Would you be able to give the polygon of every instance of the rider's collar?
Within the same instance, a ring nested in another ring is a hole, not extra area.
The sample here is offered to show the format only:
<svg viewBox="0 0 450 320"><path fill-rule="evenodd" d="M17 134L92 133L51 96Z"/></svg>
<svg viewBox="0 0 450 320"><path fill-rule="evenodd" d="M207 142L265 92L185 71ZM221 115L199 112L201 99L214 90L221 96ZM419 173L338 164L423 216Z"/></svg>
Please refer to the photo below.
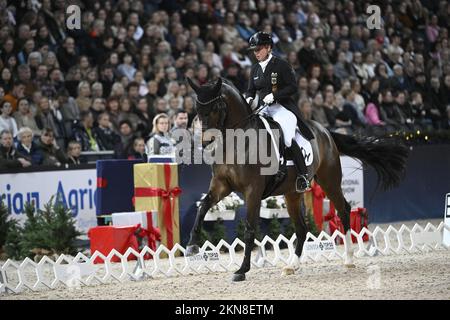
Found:
<svg viewBox="0 0 450 320"><path fill-rule="evenodd" d="M271 52L270 54L269 54L267 59L261 62L259 62L260 65L264 73L266 67L271 59L273 55L272 54Z"/></svg>

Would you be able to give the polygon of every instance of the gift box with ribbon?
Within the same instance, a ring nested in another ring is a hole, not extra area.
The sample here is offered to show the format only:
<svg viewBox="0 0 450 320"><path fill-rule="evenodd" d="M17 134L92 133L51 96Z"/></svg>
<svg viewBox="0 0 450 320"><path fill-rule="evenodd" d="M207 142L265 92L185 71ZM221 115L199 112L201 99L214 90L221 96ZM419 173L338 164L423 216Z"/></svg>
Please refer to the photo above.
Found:
<svg viewBox="0 0 450 320"><path fill-rule="evenodd" d="M139 160L100 160L96 162L97 176L96 212L97 216L104 215L109 215L115 212L125 212L134 211L132 200L134 194L133 173L133 165L139 163L143 162Z"/></svg>
<svg viewBox="0 0 450 320"><path fill-rule="evenodd" d="M141 227L138 234L138 240L143 239L148 241L141 246L148 245L149 249L150 248L155 251L159 245L160 239L160 232L158 226L157 211L156 210L152 211L127 212L115 213L112 214L112 222L113 226L127 226L139 224Z"/></svg>
<svg viewBox="0 0 450 320"><path fill-rule="evenodd" d="M124 254L130 247L137 251L139 250L138 246L137 231L138 233L141 225L134 225L130 226L99 226L89 229L88 234L90 241L90 249L92 255L96 250L106 256L110 254L113 249L117 250L120 254ZM115 255L111 258L111 262L120 262L121 260ZM101 258L97 257L94 262L96 264L105 262ZM133 255L129 255L128 260L134 260L137 258Z"/></svg>
<svg viewBox="0 0 450 320"><path fill-rule="evenodd" d="M135 211L146 211L157 210L158 214L158 225L161 235L161 241L167 248L171 249L175 243L180 243L179 204L179 197L181 190L178 185L178 165L173 163L148 163L144 164L134 164L134 197Z"/></svg>

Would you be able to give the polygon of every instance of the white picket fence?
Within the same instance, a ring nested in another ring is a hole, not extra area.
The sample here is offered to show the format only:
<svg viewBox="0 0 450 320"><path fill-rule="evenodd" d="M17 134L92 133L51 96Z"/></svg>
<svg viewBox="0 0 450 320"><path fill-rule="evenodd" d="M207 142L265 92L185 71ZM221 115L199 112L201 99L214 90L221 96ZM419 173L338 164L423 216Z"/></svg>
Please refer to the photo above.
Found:
<svg viewBox="0 0 450 320"><path fill-rule="evenodd" d="M116 281L121 282L132 280L136 281L161 276L165 277L203 273L237 270L242 261L242 249L246 246L240 239L236 239L230 244L222 240L215 246L207 241L200 249L199 254L189 257L184 256L185 248L177 244L170 250L162 245L155 251L145 246L140 253L130 248L123 255L113 249L107 257L96 251L90 258L80 252L74 257L62 255L55 261L45 256L37 263L28 258L20 263L8 260L0 267L0 293L17 293L27 290L35 291L46 289L66 288L70 289ZM397 229L390 225L386 230L376 227L372 232L365 228L358 234L352 230L352 234L356 237L358 243L353 245L355 257L382 255L419 253L432 250L449 249L442 241L444 230L450 230L442 221L437 228L429 222L424 228L417 224L411 229L404 225ZM281 235L275 240L267 236L261 241L255 240L257 254L253 253L252 266L258 268L269 266L281 266L290 264L295 257L295 243L296 238L295 233L290 240ZM308 233L300 261L304 263L323 260L342 259L346 253L343 245L336 245L337 241L344 242L346 237L339 231L335 231L331 236L323 232L317 238ZM370 242L363 242L363 237L366 233L369 237ZM117 263L111 262L114 256L121 261ZM93 263L98 258L105 262L98 264ZM241 247L241 254L237 254L237 247ZM128 261L129 256L134 256L135 260ZM150 254L154 259L146 259Z"/></svg>

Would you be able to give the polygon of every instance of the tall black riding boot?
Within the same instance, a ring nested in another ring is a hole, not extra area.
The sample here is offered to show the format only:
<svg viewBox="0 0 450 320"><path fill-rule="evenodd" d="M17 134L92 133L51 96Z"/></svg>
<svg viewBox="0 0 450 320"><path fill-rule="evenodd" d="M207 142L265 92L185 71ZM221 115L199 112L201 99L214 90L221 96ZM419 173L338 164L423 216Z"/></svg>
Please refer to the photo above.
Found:
<svg viewBox="0 0 450 320"><path fill-rule="evenodd" d="M305 163L304 157L302 153L300 148L295 140L293 140L290 149L293 154L293 161L297 171L296 188L296 192L303 192L309 189L310 185L309 178L307 172L307 167Z"/></svg>

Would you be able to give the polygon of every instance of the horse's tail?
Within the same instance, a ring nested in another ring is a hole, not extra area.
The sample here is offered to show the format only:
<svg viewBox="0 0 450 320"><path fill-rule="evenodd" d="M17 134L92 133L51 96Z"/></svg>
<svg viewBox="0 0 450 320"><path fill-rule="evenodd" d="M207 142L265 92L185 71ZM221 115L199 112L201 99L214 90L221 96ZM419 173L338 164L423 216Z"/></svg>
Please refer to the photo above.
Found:
<svg viewBox="0 0 450 320"><path fill-rule="evenodd" d="M377 188L381 185L383 190L389 189L398 185L403 177L409 152L409 148L403 143L397 139L382 137L359 137L351 136L330 132L333 139L340 153L360 160L365 164L373 167L377 173L378 179Z"/></svg>

